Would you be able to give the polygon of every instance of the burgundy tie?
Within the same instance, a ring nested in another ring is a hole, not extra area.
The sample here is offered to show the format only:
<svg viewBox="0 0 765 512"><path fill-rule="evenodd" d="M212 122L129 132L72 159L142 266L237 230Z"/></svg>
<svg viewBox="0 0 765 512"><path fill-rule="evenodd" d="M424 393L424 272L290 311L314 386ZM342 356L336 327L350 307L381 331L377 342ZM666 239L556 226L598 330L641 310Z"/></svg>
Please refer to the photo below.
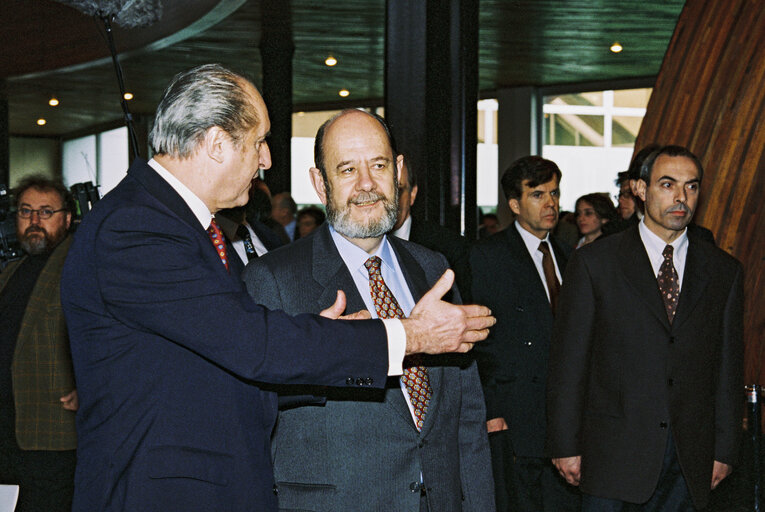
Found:
<svg viewBox="0 0 765 512"><path fill-rule="evenodd" d="M379 318L404 318L404 314L395 298L385 283L381 274L381 259L377 256L372 256L364 263L369 273L371 295ZM415 422L418 430L422 429L432 391L429 382L427 368L423 366L411 366L404 369L404 373L401 378L404 383L414 410Z"/></svg>
<svg viewBox="0 0 765 512"><path fill-rule="evenodd" d="M657 280L670 324L673 322L677 306L680 289L679 286L679 277L673 263L673 255L674 247L667 244L662 253L664 259L659 269Z"/></svg>
<svg viewBox="0 0 765 512"><path fill-rule="evenodd" d="M213 218L210 225L207 229L208 234L222 262L228 271L229 268L227 256L226 244L224 236L220 228Z"/></svg>
<svg viewBox="0 0 765 512"><path fill-rule="evenodd" d="M543 271L548 289L551 306L553 314L554 315L556 311L560 287L551 253L547 242L542 241L537 249L543 253Z"/></svg>

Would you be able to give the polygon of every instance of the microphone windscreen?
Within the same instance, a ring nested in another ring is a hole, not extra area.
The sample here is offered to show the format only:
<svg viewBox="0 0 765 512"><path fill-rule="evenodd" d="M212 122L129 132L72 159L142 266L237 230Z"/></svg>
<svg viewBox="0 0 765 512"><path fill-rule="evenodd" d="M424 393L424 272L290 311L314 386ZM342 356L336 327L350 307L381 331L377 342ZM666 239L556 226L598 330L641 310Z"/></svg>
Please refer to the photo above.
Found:
<svg viewBox="0 0 765 512"><path fill-rule="evenodd" d="M60 3L70 6L89 16L97 16L114 17L114 21L121 26L126 28L143 27L151 25L161 19L162 11L161 0L54 0Z"/></svg>

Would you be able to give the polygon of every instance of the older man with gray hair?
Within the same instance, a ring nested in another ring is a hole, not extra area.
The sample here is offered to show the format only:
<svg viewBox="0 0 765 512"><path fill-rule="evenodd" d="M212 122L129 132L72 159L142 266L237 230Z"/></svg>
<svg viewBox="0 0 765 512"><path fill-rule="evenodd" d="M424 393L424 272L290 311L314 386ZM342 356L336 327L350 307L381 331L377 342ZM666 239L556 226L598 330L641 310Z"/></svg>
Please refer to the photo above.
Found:
<svg viewBox="0 0 765 512"><path fill-rule="evenodd" d="M486 307L455 306L439 300L454 280L449 272L417 303L409 319L336 321L316 315L291 316L255 305L232 267L237 258L229 258L225 239L212 217L216 211L245 204L255 172L272 164L265 139L270 127L266 107L254 86L244 78L216 65L205 65L175 76L159 104L150 140L156 156L149 163L136 159L124 180L89 213L77 232L62 277L62 302L67 319L80 401L74 511L178 511L205 510L276 511L269 441L276 414L276 397L264 384L311 384L357 388L383 387L388 375L400 375L404 353L466 351L485 335L493 320ZM343 296L322 314L335 319L344 310Z"/></svg>

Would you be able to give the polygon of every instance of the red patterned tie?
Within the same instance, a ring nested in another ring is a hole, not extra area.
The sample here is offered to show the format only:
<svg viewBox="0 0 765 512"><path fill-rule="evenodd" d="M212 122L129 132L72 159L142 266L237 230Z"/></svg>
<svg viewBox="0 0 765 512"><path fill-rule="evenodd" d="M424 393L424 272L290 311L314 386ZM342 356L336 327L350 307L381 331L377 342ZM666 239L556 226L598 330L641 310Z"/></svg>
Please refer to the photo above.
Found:
<svg viewBox="0 0 765 512"><path fill-rule="evenodd" d="M377 256L372 256L364 263L369 273L371 295L379 318L405 318L404 314L395 298L385 283L381 274L381 259ZM427 367L421 366L411 366L404 369L404 373L401 378L407 390L414 412L417 429L421 431L432 392L429 382Z"/></svg>
<svg viewBox="0 0 765 512"><path fill-rule="evenodd" d="M207 229L208 234L222 262L228 271L229 269L225 239L223 234L220 228L213 218L210 225Z"/></svg>
<svg viewBox="0 0 765 512"><path fill-rule="evenodd" d="M673 263L673 255L674 247L667 244L662 254L664 258L659 270L657 277L658 284L667 313L670 325L673 321L678 302L679 293L680 291L678 274Z"/></svg>

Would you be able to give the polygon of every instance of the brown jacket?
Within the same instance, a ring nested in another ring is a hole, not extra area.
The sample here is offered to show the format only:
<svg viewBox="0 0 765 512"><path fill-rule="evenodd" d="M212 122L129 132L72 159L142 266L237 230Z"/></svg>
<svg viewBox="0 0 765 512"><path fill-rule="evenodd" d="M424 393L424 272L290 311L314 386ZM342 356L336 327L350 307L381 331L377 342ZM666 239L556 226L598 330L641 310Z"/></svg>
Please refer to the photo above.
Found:
<svg viewBox="0 0 765 512"><path fill-rule="evenodd" d="M16 417L16 437L21 450L68 450L76 448L75 413L64 409L58 399L73 390L75 386L68 336L60 301L59 287L62 268L72 239L68 237L55 249L39 276L29 299L17 340L12 365L12 376ZM4 288L10 277L24 259L9 264L0 275L0 291Z"/></svg>

